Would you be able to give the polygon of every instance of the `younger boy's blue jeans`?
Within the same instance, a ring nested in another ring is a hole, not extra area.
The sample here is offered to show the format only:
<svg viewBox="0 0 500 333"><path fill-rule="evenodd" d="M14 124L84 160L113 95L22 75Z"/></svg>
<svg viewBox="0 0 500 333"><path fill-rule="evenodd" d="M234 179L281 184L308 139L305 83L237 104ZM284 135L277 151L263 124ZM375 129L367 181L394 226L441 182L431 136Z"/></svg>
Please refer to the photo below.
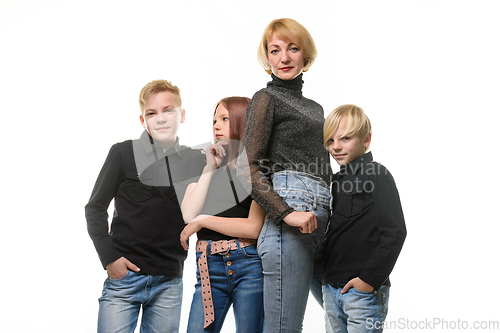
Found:
<svg viewBox="0 0 500 333"><path fill-rule="evenodd" d="M383 331L383 324L388 312L388 304L390 287L384 285L378 291L365 292L359 291L354 288L350 288L347 293L343 294L340 292L345 284L336 284L338 285L327 284L322 287L323 292L324 308L328 320L335 333L371 333Z"/></svg>
<svg viewBox="0 0 500 333"><path fill-rule="evenodd" d="M160 332L169 333L178 332L179 328L183 290L182 278L172 278L164 276L143 275L129 270L124 277L117 279L107 278L104 283L102 295L99 299L98 333L133 333L137 324L140 308L143 310L140 333Z"/></svg>

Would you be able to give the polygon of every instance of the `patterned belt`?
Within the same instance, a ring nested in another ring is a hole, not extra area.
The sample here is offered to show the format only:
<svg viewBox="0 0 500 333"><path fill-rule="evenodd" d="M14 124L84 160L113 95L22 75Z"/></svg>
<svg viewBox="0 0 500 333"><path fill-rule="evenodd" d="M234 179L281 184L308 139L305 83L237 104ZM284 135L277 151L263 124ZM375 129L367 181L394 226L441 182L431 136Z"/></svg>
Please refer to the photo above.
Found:
<svg viewBox="0 0 500 333"><path fill-rule="evenodd" d="M198 266L201 279L201 285L204 309L204 320L205 318L204 328L208 327L214 320L213 303L211 292L211 287L207 259L208 241L197 241L196 246L196 252L203 252L198 261ZM235 239L230 240L212 241L211 244L211 254L224 253L228 253L229 251L238 249L237 240ZM254 244L258 241L251 239L239 238L240 249Z"/></svg>

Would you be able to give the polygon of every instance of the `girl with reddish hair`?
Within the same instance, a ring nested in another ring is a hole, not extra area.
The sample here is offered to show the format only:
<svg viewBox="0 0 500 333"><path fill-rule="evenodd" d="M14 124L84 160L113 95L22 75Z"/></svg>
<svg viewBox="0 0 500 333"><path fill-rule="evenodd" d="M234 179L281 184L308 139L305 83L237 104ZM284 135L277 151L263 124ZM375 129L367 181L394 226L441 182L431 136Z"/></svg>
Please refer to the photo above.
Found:
<svg viewBox="0 0 500 333"><path fill-rule="evenodd" d="M187 331L191 333L204 332L220 332L226 315L231 305L233 306L236 329L237 333L262 333L264 324L263 301L263 283L262 266L256 247L256 241L264 220L264 212L252 199L236 176L236 167L249 99L245 97L229 97L223 99L216 104L213 121L213 132L215 143L206 150L206 162L201 163L199 173L191 176L195 180L188 185L181 207L184 219L187 225L181 234L181 243L187 251L187 239L196 231L198 238L196 245L197 281L191 307Z"/></svg>

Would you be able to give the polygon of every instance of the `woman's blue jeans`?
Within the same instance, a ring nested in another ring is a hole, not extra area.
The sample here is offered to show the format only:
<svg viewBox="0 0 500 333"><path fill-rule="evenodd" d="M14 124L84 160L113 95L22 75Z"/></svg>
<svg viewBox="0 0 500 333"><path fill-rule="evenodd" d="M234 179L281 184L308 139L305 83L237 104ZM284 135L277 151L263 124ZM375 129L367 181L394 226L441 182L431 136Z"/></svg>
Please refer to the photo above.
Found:
<svg viewBox="0 0 500 333"><path fill-rule="evenodd" d="M316 214L318 228L312 233L303 235L297 227L292 227L282 221L274 221L266 217L259 237L257 246L262 262L264 278L264 298L265 328L264 332L268 333L275 332L302 332L302 327L309 291L311 292L321 306L323 305L321 283L323 264L322 256L324 235L329 216L330 196L329 186L322 180L308 174L294 171L281 171L273 175L272 180L275 191L292 207L297 211L310 211Z"/></svg>
<svg viewBox="0 0 500 333"><path fill-rule="evenodd" d="M263 298L263 286L262 265L255 244L246 247L224 253L212 254L207 255L207 261L210 278L211 289L214 308L214 321L204 330L204 310L202 296L201 282L199 269L197 266L197 281L190 311L187 333L220 332L226 315L231 305L233 306L234 316L237 333L261 333L264 325ZM196 261L200 258L201 252L197 252Z"/></svg>

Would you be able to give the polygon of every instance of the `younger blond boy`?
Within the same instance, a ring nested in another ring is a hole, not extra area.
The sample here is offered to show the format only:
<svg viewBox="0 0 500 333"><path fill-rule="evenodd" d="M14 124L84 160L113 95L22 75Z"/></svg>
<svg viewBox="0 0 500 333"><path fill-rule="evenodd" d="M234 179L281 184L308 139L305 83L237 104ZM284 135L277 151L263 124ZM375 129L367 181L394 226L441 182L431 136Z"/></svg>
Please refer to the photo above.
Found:
<svg viewBox="0 0 500 333"><path fill-rule="evenodd" d="M323 290L324 308L334 332L382 332L383 324L387 314L390 284L389 275L394 266L406 236L406 229L398 192L393 177L383 165L373 161L371 152L366 152L371 142L371 123L361 108L351 104L338 107L326 118L324 125L324 143L330 153L340 166L340 170L334 177L332 184L333 210L326 238L324 256Z"/></svg>
<svg viewBox="0 0 500 333"><path fill-rule="evenodd" d="M109 276L104 283L102 295L99 299L98 333L133 332L137 324L139 312L142 308L141 332L178 332L183 290L182 277L184 261L187 254L180 244L179 237L185 225L182 216L177 196L182 196L182 187L174 186L187 179L193 159L203 154L179 144L177 134L180 124L184 122L185 112L181 105L180 89L165 80L156 80L147 84L140 92L139 103L141 110L140 121L145 129L138 140L129 140L113 145L100 172L85 211L88 230L103 266ZM113 198L115 210L109 232L108 230L108 207Z"/></svg>

